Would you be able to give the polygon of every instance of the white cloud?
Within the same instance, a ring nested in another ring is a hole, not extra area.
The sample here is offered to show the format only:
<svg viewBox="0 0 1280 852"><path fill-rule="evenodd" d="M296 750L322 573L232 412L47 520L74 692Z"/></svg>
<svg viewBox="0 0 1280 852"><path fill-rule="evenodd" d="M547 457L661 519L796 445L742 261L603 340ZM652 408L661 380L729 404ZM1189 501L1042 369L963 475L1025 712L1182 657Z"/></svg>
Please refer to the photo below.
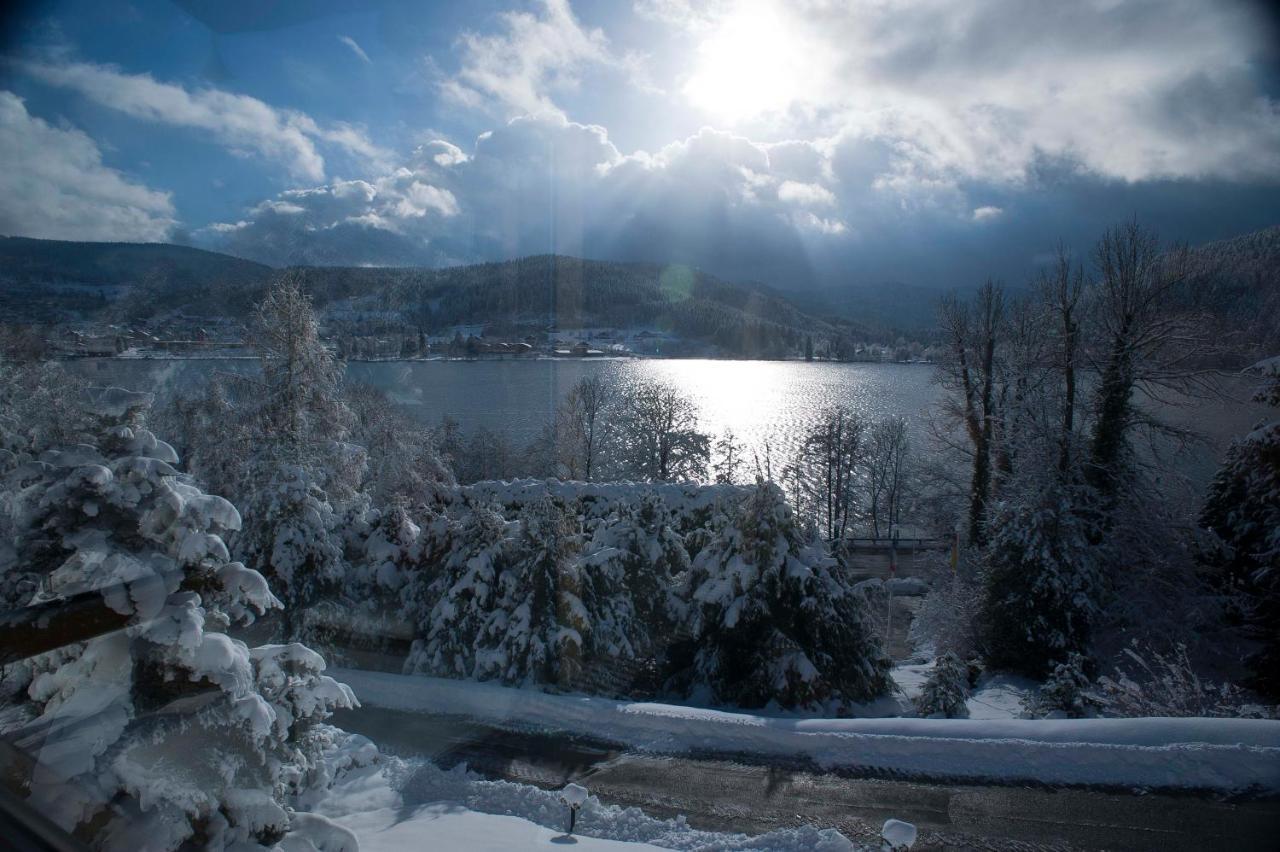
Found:
<svg viewBox="0 0 1280 852"><path fill-rule="evenodd" d="M508 117L520 114L563 113L550 97L554 90L576 87L583 67L612 62L604 33L597 29L584 29L575 17L567 0L542 0L540 12L507 12L500 16L503 32L491 35L467 32L457 41L462 57L459 73L440 84L444 94L465 105L480 108L499 107L498 112Z"/></svg>
<svg viewBox="0 0 1280 852"><path fill-rule="evenodd" d="M452 166L466 161L469 157L459 147L445 140L434 139L419 147L415 154L418 159L428 158L438 166Z"/></svg>
<svg viewBox="0 0 1280 852"><path fill-rule="evenodd" d="M1270 28L1251 4L1145 0L1064 3L1053 0L993 0L980 4L945 0L887 3L876 0L736 0L694 10L678 0L647 0L640 10L682 31L697 47L684 91L691 103L732 126L768 125L772 133L882 140L894 150L883 186L924 186L970 180L1023 183L1045 162L1063 163L1097 177L1130 181L1215 178L1241 181L1280 178L1280 107L1264 80Z"/></svg>
<svg viewBox="0 0 1280 852"><path fill-rule="evenodd" d="M796 222L800 225L825 235L839 235L845 233L847 229L845 223L837 219L820 217L811 212L806 211L796 216Z"/></svg>
<svg viewBox="0 0 1280 852"><path fill-rule="evenodd" d="M339 41L345 45L361 60L366 64L372 64L371 59L358 43L351 36L342 35L338 37Z"/></svg>
<svg viewBox="0 0 1280 852"><path fill-rule="evenodd" d="M1001 216L1004 212L1002 208L997 206L980 206L972 210L971 216L973 220L978 222L992 220Z"/></svg>
<svg viewBox="0 0 1280 852"><path fill-rule="evenodd" d="M0 233L54 239L125 241L164 241L174 225L174 210L169 194L146 188L102 163L101 153L94 141L79 130L57 128L28 113L22 100L11 92L0 91L0 180Z"/></svg>
<svg viewBox="0 0 1280 852"><path fill-rule="evenodd" d="M244 224L213 226L200 235L212 245L270 262L403 263L431 263L554 252L587 256L662 257L704 265L719 259L745 274L757 275L763 262L798 263L806 242L844 235L848 226L835 208L837 199L826 187L796 179L829 172L819 148L790 142L775 148L708 128L653 153L620 154L603 128L545 115L520 117L480 135L467 154L437 140L417 150L411 167L400 168L380 179L285 192L247 212Z"/></svg>
<svg viewBox="0 0 1280 852"><path fill-rule="evenodd" d="M325 161L316 143L324 143L350 155L365 165L384 170L390 161L390 155L371 142L361 130L345 123L324 128L304 113L277 109L255 98L212 88L190 91L179 85L159 82L147 74L128 74L112 67L87 63L48 64L24 63L23 69L47 84L71 89L99 104L143 120L204 131L233 151L249 152L284 164L295 178L313 181L325 179Z"/></svg>
<svg viewBox="0 0 1280 852"><path fill-rule="evenodd" d="M782 201L803 206L830 206L835 204L836 199L834 194L827 188L817 184L796 182L791 180L786 180L778 187L778 198Z"/></svg>

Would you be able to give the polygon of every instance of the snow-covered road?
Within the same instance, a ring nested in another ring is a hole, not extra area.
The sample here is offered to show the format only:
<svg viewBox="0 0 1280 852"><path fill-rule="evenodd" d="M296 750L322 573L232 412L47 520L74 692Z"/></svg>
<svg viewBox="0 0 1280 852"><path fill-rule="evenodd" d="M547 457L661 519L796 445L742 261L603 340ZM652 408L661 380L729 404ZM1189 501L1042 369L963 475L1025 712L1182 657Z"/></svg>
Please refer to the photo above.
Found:
<svg viewBox="0 0 1280 852"><path fill-rule="evenodd" d="M646 753L748 755L812 763L815 767L869 770L904 777L1161 789L1280 791L1280 721L1229 719L957 720L885 718L871 719L820 719L762 716L664 704L557 695L472 682L343 669L331 673L354 689L361 701L372 706L417 713L465 717L498 729L576 735Z"/></svg>

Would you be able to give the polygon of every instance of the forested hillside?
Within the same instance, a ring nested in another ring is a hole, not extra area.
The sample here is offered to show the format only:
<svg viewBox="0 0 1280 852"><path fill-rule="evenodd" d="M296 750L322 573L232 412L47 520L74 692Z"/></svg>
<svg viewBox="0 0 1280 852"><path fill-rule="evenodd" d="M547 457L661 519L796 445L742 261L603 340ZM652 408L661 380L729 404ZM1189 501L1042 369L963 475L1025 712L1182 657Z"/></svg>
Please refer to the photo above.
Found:
<svg viewBox="0 0 1280 852"><path fill-rule="evenodd" d="M1238 345L1249 351L1246 360L1272 355L1280 350L1280 225L1203 245L1191 251L1191 269L1186 294L1193 306L1217 318L1221 331L1231 345Z"/></svg>
<svg viewBox="0 0 1280 852"><path fill-rule="evenodd" d="M646 328L675 335L690 347L741 356L776 357L799 353L810 334L837 352L872 337L868 329L847 320L815 319L766 286L727 283L689 267L622 263L547 255L442 269L367 267L308 267L300 270L305 287L333 333L441 332L458 325L484 326L491 335L510 336L583 328ZM92 321L127 323L163 320L178 313L194 317L244 318L278 270L229 256L174 245L86 243L0 238L0 307L11 320L45 323Z"/></svg>

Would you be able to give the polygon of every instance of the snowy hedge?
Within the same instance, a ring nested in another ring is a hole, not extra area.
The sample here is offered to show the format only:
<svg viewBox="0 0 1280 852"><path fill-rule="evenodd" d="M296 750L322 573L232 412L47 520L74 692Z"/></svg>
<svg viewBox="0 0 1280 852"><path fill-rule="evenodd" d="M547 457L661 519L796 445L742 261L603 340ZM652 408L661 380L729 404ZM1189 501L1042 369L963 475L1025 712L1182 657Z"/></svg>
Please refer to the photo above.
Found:
<svg viewBox="0 0 1280 852"><path fill-rule="evenodd" d="M665 691L706 695L715 702L748 706L812 707L866 701L889 690L888 662L862 617L860 598L834 569L835 563L820 543L803 537L777 487L603 484L527 480L460 487L441 515L428 510L431 544L416 543L418 557L401 578L378 581L384 595L395 589L418 634L405 667L409 672L619 694ZM383 566L404 564L380 557Z"/></svg>

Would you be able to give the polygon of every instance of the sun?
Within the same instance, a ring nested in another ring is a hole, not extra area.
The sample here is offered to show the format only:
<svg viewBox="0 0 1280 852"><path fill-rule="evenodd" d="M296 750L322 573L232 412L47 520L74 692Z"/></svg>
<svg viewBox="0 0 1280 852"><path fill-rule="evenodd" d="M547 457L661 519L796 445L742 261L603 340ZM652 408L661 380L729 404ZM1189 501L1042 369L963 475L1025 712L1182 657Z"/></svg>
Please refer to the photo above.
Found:
<svg viewBox="0 0 1280 852"><path fill-rule="evenodd" d="M806 95L806 87L814 84L815 57L806 55L806 45L795 33L792 23L777 9L762 3L747 2L739 5L726 15L696 48L696 66L682 89L689 101L721 122L732 124L748 121L769 113L783 111Z"/></svg>

